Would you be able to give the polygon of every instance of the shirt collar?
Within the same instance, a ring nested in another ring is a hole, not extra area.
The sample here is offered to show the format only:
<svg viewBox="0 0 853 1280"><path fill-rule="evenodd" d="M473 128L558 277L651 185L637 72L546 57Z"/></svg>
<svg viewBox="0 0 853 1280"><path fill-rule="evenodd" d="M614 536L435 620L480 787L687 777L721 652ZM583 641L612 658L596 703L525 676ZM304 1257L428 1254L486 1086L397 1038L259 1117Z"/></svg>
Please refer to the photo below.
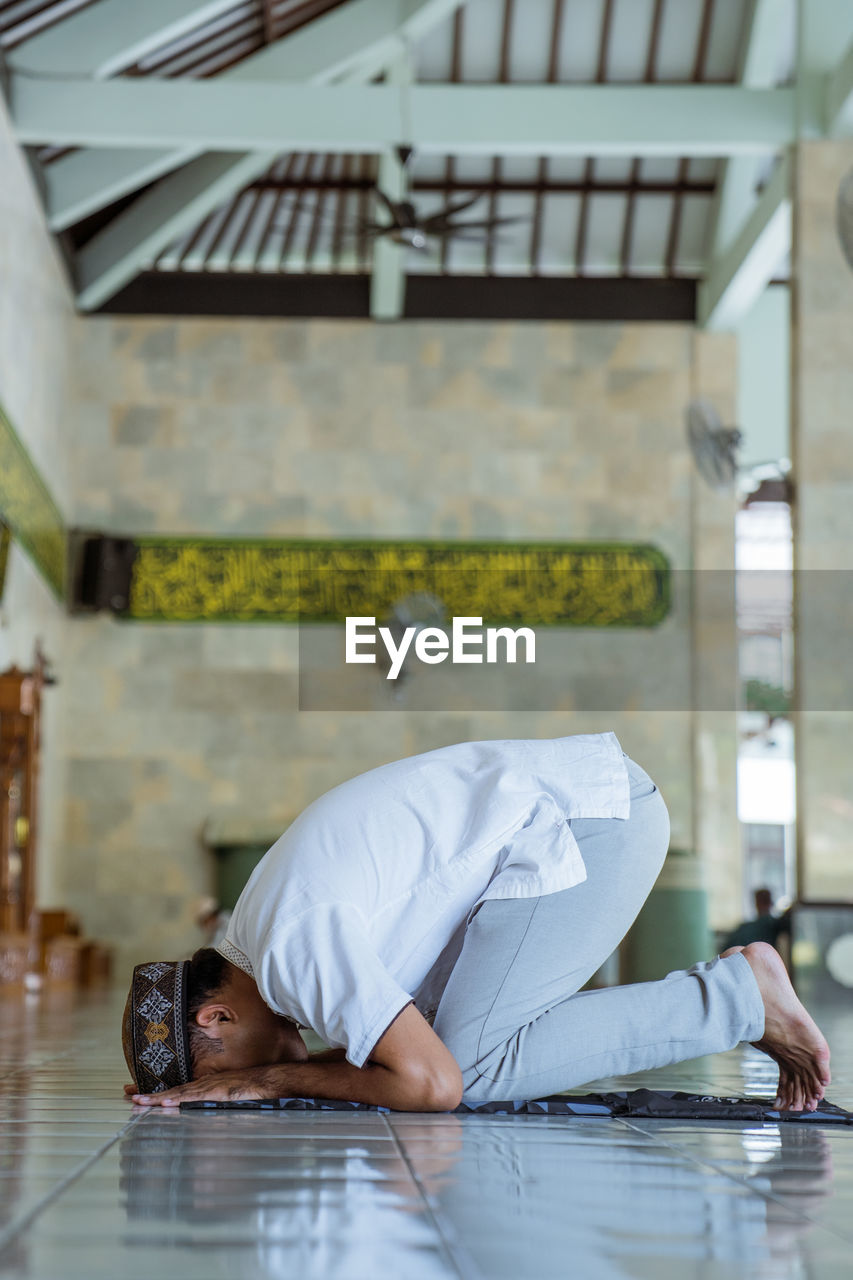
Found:
<svg viewBox="0 0 853 1280"><path fill-rule="evenodd" d="M224 958L248 975L254 977L253 967L246 955L235 946L227 939L223 939L214 949Z"/></svg>
<svg viewBox="0 0 853 1280"><path fill-rule="evenodd" d="M224 958L254 979L254 972L251 962L245 954L227 939L223 939L214 949ZM299 1030L309 1030L310 1028L287 1015L281 1014L291 1024Z"/></svg>

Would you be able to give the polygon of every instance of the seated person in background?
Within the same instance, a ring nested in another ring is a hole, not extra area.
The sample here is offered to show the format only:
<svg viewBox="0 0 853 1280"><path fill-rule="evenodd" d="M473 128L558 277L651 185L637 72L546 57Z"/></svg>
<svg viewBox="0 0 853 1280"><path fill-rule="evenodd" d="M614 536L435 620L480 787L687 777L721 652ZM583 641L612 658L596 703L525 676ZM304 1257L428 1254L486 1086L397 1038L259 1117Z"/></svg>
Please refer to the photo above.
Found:
<svg viewBox="0 0 853 1280"><path fill-rule="evenodd" d="M670 824L666 805L651 777L623 752L614 733L606 732L543 740L460 743L382 766L343 783L308 806L258 864L235 907L225 939L185 962L158 961L136 966L123 1020L123 1045L134 1083L125 1090L138 1104L171 1106L186 1101L301 1096L354 1101L411 1111L443 1111L465 1102L538 1098L604 1077L643 1071L753 1042L779 1064L778 1108L815 1109L830 1079L828 1044L794 992L778 953L764 943L752 943L653 982L587 991L581 989L621 942L652 888L668 851ZM312 1029L330 1049L309 1058L299 1027Z"/></svg>
<svg viewBox="0 0 853 1280"><path fill-rule="evenodd" d="M788 909L782 916L772 914L773 900L771 892L766 886L754 890L754 898L756 915L754 919L742 922L725 939L724 948L747 945L754 942L764 942L781 951L779 944L780 938L783 934L790 938L792 907Z"/></svg>

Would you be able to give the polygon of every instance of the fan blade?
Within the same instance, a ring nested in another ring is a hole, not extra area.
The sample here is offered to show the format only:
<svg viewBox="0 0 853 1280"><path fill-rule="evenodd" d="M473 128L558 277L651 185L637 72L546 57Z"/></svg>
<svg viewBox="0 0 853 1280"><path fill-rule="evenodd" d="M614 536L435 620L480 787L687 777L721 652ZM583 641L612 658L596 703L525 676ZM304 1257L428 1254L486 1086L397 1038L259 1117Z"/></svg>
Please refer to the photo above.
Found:
<svg viewBox="0 0 853 1280"><path fill-rule="evenodd" d="M456 223L446 223L439 234L453 234L473 229L480 229L489 230L504 225L526 221L527 218L519 217L510 217L467 221ZM422 225L424 230L429 234L437 234L437 229L429 226L431 220L427 219Z"/></svg>
<svg viewBox="0 0 853 1280"><path fill-rule="evenodd" d="M691 401L687 411L687 435L693 456L701 475L711 487L720 490L731 487L737 476L737 450L742 438L741 432L736 429L723 427L716 409L712 403L704 398Z"/></svg>
<svg viewBox="0 0 853 1280"><path fill-rule="evenodd" d="M695 455L698 467L703 476L713 488L722 489L729 487L735 480L737 472L737 463L734 455L722 442L718 445L706 445L696 451Z"/></svg>
<svg viewBox="0 0 853 1280"><path fill-rule="evenodd" d="M836 230L841 247L849 267L853 270L853 169L846 174L839 188L836 204Z"/></svg>
<svg viewBox="0 0 853 1280"><path fill-rule="evenodd" d="M441 216L448 218L472 206L483 198L484 192L480 192L472 197L460 202L446 206L435 216Z"/></svg>
<svg viewBox="0 0 853 1280"><path fill-rule="evenodd" d="M441 240L455 240L481 243L485 243L488 238L488 233L478 232L468 234L458 233L451 230L446 230L442 232L433 233L433 238Z"/></svg>
<svg viewBox="0 0 853 1280"><path fill-rule="evenodd" d="M373 190L378 200L380 200L385 207L394 218L395 205L383 190L378 186Z"/></svg>
<svg viewBox="0 0 853 1280"><path fill-rule="evenodd" d="M691 400L687 412L688 435L692 444L699 446L706 436L714 436L723 430L722 422L713 404L705 398Z"/></svg>
<svg viewBox="0 0 853 1280"><path fill-rule="evenodd" d="M487 242L494 246L504 246L510 243L506 238L496 237L490 238L482 234L478 235L473 234L469 236L455 236L447 238L452 245L468 243L467 244L486 246Z"/></svg>
<svg viewBox="0 0 853 1280"><path fill-rule="evenodd" d="M478 233L474 232L467 236L442 236L436 237L442 241L449 241L453 244L483 244L487 243L496 244L508 244L506 236L484 236L483 232Z"/></svg>
<svg viewBox="0 0 853 1280"><path fill-rule="evenodd" d="M412 206L407 202L393 202L382 189L377 186L375 190L377 196L384 205L390 216L394 227L400 228L412 224L407 220L407 215L412 215L414 211Z"/></svg>

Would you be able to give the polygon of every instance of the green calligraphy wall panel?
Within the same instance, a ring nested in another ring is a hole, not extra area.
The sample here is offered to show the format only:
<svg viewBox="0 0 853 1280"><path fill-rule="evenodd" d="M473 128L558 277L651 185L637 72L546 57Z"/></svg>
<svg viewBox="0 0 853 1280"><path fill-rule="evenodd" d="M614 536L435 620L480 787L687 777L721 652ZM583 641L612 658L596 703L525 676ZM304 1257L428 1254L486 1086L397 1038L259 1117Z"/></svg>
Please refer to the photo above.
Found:
<svg viewBox="0 0 853 1280"><path fill-rule="evenodd" d="M134 567L128 618L143 621L215 621L338 622L349 616L385 617L397 602L414 593L427 593L439 599L447 616L478 616L488 623L536 626L656 626L670 608L670 568L666 556L654 546L629 544L491 543L380 541L323 542L142 537Z"/></svg>

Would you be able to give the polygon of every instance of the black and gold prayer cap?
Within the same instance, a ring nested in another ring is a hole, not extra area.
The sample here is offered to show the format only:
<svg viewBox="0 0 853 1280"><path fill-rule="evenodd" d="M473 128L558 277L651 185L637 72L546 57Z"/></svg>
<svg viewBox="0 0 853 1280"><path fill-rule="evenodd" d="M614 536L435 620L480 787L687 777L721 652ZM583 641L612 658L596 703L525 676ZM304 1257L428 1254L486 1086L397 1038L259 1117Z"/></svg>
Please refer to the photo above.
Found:
<svg viewBox="0 0 853 1280"><path fill-rule="evenodd" d="M157 1093L189 1082L192 1076L187 1020L187 989L190 961L158 961L137 965L134 970L123 1019L122 1040L125 1057L138 1092L143 1094Z"/></svg>

